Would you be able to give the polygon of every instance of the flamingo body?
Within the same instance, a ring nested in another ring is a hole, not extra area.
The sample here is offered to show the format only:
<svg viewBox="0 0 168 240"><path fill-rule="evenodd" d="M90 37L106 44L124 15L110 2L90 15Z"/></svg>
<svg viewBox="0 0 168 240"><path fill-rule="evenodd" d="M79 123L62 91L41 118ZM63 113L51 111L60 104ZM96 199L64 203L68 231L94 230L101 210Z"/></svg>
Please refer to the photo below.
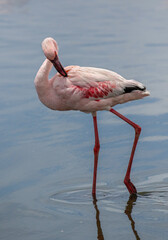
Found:
<svg viewBox="0 0 168 240"><path fill-rule="evenodd" d="M63 111L70 110L79 110L85 112L95 112L101 110L108 110L115 105L142 98L149 95L149 92L146 91L144 86L140 83L136 81L132 80L127 80L118 74L112 71L104 69L89 67L69 66L64 68L67 74L67 77L63 77L62 75L58 73L50 80L48 80L48 76L52 66L52 64L47 58L42 65L36 76L35 80L35 84L39 98L46 106L54 110L59 110ZM41 83L45 84L42 89Z"/></svg>
<svg viewBox="0 0 168 240"><path fill-rule="evenodd" d="M139 126L116 111L112 107L118 104L125 103L129 101L141 99L151 94L146 89L142 83L134 80L127 80L120 75L112 71L104 69L91 67L70 66L63 68L58 58L58 47L56 41L51 38L46 38L42 43L42 48L47 59L44 61L36 75L35 80L35 85L38 96L41 102L50 109L62 111L73 110L77 110L88 113L92 113L94 126L95 137L94 158L94 169L92 190L92 194L96 195L96 182L98 157L100 146L98 132L96 112L102 110L107 110L121 118L135 129L135 137L129 162L124 182L126 185L130 194L136 194L136 189L130 180L130 174L135 150L141 130ZM53 65L58 72L49 81L49 74Z"/></svg>

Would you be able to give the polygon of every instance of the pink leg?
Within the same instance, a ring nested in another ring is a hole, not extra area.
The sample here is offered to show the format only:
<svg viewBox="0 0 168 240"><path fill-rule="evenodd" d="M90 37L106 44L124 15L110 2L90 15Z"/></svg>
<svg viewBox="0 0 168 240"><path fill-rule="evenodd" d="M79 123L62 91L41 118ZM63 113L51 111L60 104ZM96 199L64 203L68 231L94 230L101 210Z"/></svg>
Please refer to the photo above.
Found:
<svg viewBox="0 0 168 240"><path fill-rule="evenodd" d="M98 132L97 121L97 117L95 116L97 115L93 116L94 129L95 137L94 155L94 167L93 180L92 191L92 195L95 196L96 194L96 184L97 172L98 158L100 146Z"/></svg>
<svg viewBox="0 0 168 240"><path fill-rule="evenodd" d="M136 188L135 187L131 181L130 178L131 169L134 155L136 148L139 137L141 131L141 127L125 117L113 109L111 109L110 112L114 113L116 115L120 118L122 119L129 124L135 129L135 136L133 145L131 154L127 170L125 177L124 182L130 194L136 194L137 192Z"/></svg>

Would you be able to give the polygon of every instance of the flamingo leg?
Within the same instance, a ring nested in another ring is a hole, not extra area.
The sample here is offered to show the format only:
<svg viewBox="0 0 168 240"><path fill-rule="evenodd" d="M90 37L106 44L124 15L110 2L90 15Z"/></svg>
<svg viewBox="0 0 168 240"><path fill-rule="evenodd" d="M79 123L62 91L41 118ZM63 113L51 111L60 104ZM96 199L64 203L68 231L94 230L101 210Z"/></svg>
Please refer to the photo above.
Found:
<svg viewBox="0 0 168 240"><path fill-rule="evenodd" d="M95 134L95 145L93 151L94 149L94 165L93 180L92 191L92 195L95 196L96 194L96 184L97 174L98 158L100 146L99 139L98 130L97 123L97 119L96 115L93 115L94 132Z"/></svg>
<svg viewBox="0 0 168 240"><path fill-rule="evenodd" d="M138 141L140 135L141 129L141 127L130 120L113 109L111 109L110 112L111 112L126 122L134 128L135 132L134 143L133 141L132 151L130 156L130 160L129 161L128 166L124 180L124 182L130 194L136 194L137 192L136 188L135 187L131 181L130 178L131 169L134 156L134 155Z"/></svg>

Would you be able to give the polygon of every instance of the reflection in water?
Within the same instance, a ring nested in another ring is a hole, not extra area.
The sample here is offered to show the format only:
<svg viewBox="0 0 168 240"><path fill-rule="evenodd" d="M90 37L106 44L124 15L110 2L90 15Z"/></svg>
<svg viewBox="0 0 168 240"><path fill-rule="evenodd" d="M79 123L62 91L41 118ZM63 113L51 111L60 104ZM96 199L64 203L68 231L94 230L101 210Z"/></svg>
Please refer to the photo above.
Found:
<svg viewBox="0 0 168 240"><path fill-rule="evenodd" d="M100 240L104 240L103 232L101 226L100 217L99 219L100 214L99 210L97 206L97 200L95 196L93 194L93 204L96 211L96 217L97 231L97 239Z"/></svg>
<svg viewBox="0 0 168 240"><path fill-rule="evenodd" d="M97 240L104 240L103 230L101 225L100 212L98 208L98 201L103 204L102 211L107 211L113 221L116 215L120 215L120 220L118 220L116 224L119 226L116 231L114 225L111 231L114 231L114 234L121 234L125 236L127 233L134 235L136 240L140 240L141 239L136 229L135 222L132 217L133 208L136 204L137 196L132 194L125 203L125 198L121 197L121 193L122 192L118 193L118 189L113 191L105 189L102 190L98 189L98 193L97 197L90 194L90 185L86 185L82 186L81 185L71 190L64 190L56 193L50 196L50 200L62 204L62 206L65 206L71 205L70 210L68 206L67 209L63 207L62 211L63 215L72 211L76 211L76 206L78 205L81 212L81 206L85 206L84 210L85 209L92 204L96 212L97 213L93 215L96 217L96 224ZM155 190L151 191L144 191L138 193L138 204L141 210L141 212L144 216L145 211L143 211L145 205L149 207L150 217L156 214L155 223L159 220L157 217L159 213L167 215L168 212L167 208L168 190L168 186L163 185L159 184L157 189L155 185ZM122 230L124 225L125 217L125 213L128 217L128 221L126 217L126 225L128 222L131 226L130 229ZM106 218L104 224L111 224ZM163 179L168 176L165 174L161 174ZM123 211L123 205L125 205L125 211ZM118 228L121 229L121 233L118 232ZM151 182L155 183L153 177ZM57 206L60 212L60 205ZM152 185L148 185L148 187L152 187ZM156 175L156 179L159 177ZM152 229L155 225L153 226L151 225ZM160 238L163 239L168 239L166 238ZM151 230L151 231L153 235L153 231ZM152 207L152 211L150 211ZM145 218L143 221L145 222ZM147 185L144 186L147 187Z"/></svg>
<svg viewBox="0 0 168 240"><path fill-rule="evenodd" d="M134 234L136 238L136 240L140 240L140 238L136 230L135 229L135 224L134 219L133 221L131 214L132 214L133 204L134 206L137 198L137 196L135 195L130 195L129 199L125 208L125 213L128 217L128 219L129 219L131 223L131 227ZM100 219L100 212L97 205L97 200L95 196L93 194L93 205L96 211L96 216L97 232L97 239L100 240L104 240L103 232L102 229Z"/></svg>
<svg viewBox="0 0 168 240"><path fill-rule="evenodd" d="M0 12L1 14L5 14L11 12L14 7L21 7L28 3L30 1L28 0L2 0L4 1L0 0Z"/></svg>
<svg viewBox="0 0 168 240"><path fill-rule="evenodd" d="M130 219L132 230L137 240L140 240L140 238L136 230L135 229L135 224L134 220L133 220L131 215L133 207L133 204L134 206L137 198L137 196L135 195L130 195L130 196L125 209L125 213L128 217L129 221Z"/></svg>

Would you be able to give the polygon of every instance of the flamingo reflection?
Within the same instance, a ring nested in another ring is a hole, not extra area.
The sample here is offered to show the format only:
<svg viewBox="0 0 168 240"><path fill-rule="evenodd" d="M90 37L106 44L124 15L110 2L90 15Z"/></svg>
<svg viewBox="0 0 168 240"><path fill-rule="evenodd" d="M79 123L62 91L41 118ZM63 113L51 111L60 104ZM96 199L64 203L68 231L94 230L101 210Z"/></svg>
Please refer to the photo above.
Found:
<svg viewBox="0 0 168 240"><path fill-rule="evenodd" d="M137 197L136 195L131 195L128 200L125 208L125 213L128 217L128 219L129 219L131 223L131 227L136 239L136 240L140 240L140 238L137 231L135 229L135 223L131 215L132 213L133 207L135 204ZM100 216L100 212L97 205L97 200L95 196L93 194L93 205L96 211L96 217L97 233L97 239L100 240L104 240L104 237L101 225Z"/></svg>
<svg viewBox="0 0 168 240"><path fill-rule="evenodd" d="M133 220L131 215L132 213L133 206L134 206L137 199L137 195L133 194L135 195L130 195L129 199L125 208L125 213L128 217L128 219L129 219L131 223L131 227L134 234L136 238L136 240L140 240L140 238L136 230L135 229L135 224L134 220Z"/></svg>
<svg viewBox="0 0 168 240"><path fill-rule="evenodd" d="M93 205L96 211L96 217L97 231L97 239L100 240L104 240L103 232L102 229L100 219L100 214L99 210L97 206L97 200L94 194L93 197Z"/></svg>

